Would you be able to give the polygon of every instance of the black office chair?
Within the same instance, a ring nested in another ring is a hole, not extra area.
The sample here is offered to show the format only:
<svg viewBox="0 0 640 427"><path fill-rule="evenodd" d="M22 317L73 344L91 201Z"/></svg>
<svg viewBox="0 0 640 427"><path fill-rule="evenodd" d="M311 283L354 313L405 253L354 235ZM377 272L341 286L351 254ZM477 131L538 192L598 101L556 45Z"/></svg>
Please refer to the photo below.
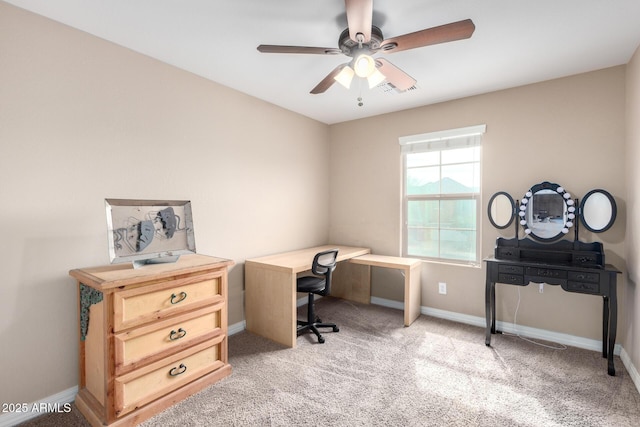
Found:
<svg viewBox="0 0 640 427"><path fill-rule="evenodd" d="M340 330L334 323L323 323L320 318L316 317L314 309L314 294L325 296L330 294L330 290L332 273L335 269L338 249L324 251L316 254L313 261L311 271L316 276L305 276L297 279L297 291L308 293L307 321L298 320L297 336L299 336L307 331L312 331L318 338L318 343L324 343L325 341L317 328L331 327L335 333Z"/></svg>

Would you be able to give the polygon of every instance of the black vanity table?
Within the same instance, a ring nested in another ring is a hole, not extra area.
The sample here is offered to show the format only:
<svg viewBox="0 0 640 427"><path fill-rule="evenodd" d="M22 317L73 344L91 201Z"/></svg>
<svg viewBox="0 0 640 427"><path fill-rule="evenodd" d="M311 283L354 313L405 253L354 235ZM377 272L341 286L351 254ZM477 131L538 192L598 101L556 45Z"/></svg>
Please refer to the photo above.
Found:
<svg viewBox="0 0 640 427"><path fill-rule="evenodd" d="M621 272L612 265L606 264L601 268L590 266L582 266L564 262L546 262L542 260L512 259L503 259L489 258L484 260L487 264L485 299L486 321L486 330L485 345L490 346L491 334L496 332L495 323L495 284L500 283L519 286L527 286L530 282L561 286L563 290L570 292L603 296L603 336L602 351L603 357L607 358L608 374L615 375L613 356L616 338L617 322L617 308L616 275Z"/></svg>
<svg viewBox="0 0 640 427"><path fill-rule="evenodd" d="M505 192L496 193L489 202L489 219L496 228L504 229L510 225L516 216L520 216L520 224L525 227L525 233L534 239L519 239L516 225L516 237L512 239L497 238L494 256L484 260L487 264L485 296L486 327L485 344L490 347L492 334L496 334L495 283L519 286L526 286L530 283L543 283L560 286L566 292L603 296L602 327L602 356L607 359L608 374L614 377L615 371L613 359L617 325L617 274L621 273L616 267L605 263L603 245L599 242L587 243L578 241L577 220L574 240L557 240L568 233L568 229L574 225L574 220L580 218L587 229L593 232L603 232L611 227L616 217L616 206L613 197L604 190L594 190L586 195L579 208L561 186L546 182L533 186L521 201L519 213L512 198ZM596 208L601 212L593 213Z"/></svg>

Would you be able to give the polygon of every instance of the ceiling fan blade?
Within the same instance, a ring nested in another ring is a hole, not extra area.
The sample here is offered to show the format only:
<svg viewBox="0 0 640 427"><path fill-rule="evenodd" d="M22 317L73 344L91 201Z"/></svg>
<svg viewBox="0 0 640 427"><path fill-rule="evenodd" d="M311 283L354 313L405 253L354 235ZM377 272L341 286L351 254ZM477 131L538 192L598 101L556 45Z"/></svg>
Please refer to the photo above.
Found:
<svg viewBox="0 0 640 427"><path fill-rule="evenodd" d="M334 48L314 47L293 46L271 45L258 45L257 50L263 53L277 53L300 54L339 54L343 52L339 49Z"/></svg>
<svg viewBox="0 0 640 427"><path fill-rule="evenodd" d="M391 53L420 47L470 38L475 29L475 25L471 19L464 20L403 35L385 40L381 43L379 51L386 53Z"/></svg>
<svg viewBox="0 0 640 427"><path fill-rule="evenodd" d="M317 85L309 92L312 94L317 94L324 93L328 89L336 82L334 78L339 74L343 67L344 67L348 64L341 64L333 70Z"/></svg>
<svg viewBox="0 0 640 427"><path fill-rule="evenodd" d="M371 38L371 34L373 11L373 0L345 0L345 5L348 25L350 38L358 43L357 34L361 33L363 37L362 43L368 43Z"/></svg>
<svg viewBox="0 0 640 427"><path fill-rule="evenodd" d="M387 81L393 85L398 91L402 92L414 86L417 81L400 69L385 59L377 58L376 62L378 66L378 70L385 76Z"/></svg>

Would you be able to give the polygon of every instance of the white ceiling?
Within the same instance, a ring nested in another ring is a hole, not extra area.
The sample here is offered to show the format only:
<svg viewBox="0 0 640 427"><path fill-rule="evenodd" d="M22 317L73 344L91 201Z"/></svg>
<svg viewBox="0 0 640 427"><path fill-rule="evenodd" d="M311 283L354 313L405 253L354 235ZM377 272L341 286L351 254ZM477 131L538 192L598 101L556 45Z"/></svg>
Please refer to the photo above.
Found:
<svg viewBox="0 0 640 427"><path fill-rule="evenodd" d="M3 0L235 89L325 123L331 124L493 91L627 63L640 43L640 0L374 0L374 24L382 29L384 37L388 38L469 18L474 21L477 30L469 39L384 55L387 59L417 80L418 89L402 93L388 93L354 83L349 91L336 83L323 94L312 95L308 92L338 65L350 59L342 55L263 54L255 50L259 43L336 48L341 31L346 28L344 0ZM362 95L364 105L360 108L355 99Z"/></svg>

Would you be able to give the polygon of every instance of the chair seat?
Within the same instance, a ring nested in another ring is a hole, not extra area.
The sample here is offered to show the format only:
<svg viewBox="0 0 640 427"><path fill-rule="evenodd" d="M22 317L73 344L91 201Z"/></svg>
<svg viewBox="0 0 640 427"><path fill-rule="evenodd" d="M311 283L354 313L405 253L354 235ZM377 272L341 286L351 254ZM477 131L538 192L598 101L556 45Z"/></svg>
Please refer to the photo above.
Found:
<svg viewBox="0 0 640 427"><path fill-rule="evenodd" d="M307 293L317 293L322 291L325 289L326 281L324 278L310 276L302 277L297 279L297 291Z"/></svg>

